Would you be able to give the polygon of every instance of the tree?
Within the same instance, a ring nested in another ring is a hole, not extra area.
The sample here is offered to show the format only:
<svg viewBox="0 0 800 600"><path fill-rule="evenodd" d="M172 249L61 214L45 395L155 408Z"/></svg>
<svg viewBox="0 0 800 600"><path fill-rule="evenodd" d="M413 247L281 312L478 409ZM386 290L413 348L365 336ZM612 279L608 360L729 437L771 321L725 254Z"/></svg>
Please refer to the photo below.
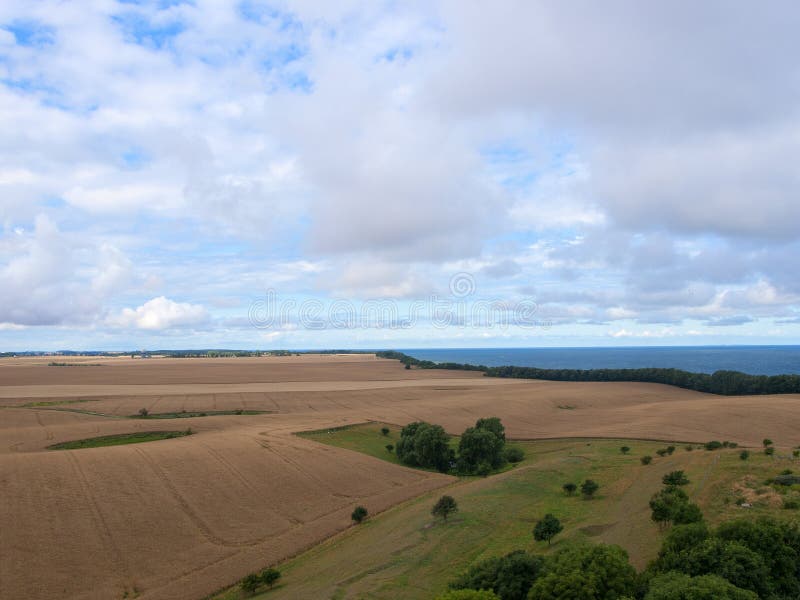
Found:
<svg viewBox="0 0 800 600"><path fill-rule="evenodd" d="M682 470L676 470L664 475L662 479L662 483L667 486L681 486L686 485L690 482Z"/></svg>
<svg viewBox="0 0 800 600"><path fill-rule="evenodd" d="M773 445L773 441L771 439L767 438L765 438L762 443L765 448L769 446Z"/></svg>
<svg viewBox="0 0 800 600"><path fill-rule="evenodd" d="M591 499L599 488L601 486L591 479L587 479L581 486L581 492L586 499Z"/></svg>
<svg viewBox="0 0 800 600"><path fill-rule="evenodd" d="M449 437L441 426L422 422L414 422L403 427L395 449L397 457L406 465L430 468L435 468L444 473L449 469L450 461Z"/></svg>
<svg viewBox="0 0 800 600"><path fill-rule="evenodd" d="M658 449L655 453L661 457L665 456L667 454L667 450L664 448L662 449Z"/></svg>
<svg viewBox="0 0 800 600"><path fill-rule="evenodd" d="M559 552L548 559L544 574L535 581L530 590L528 597L537 600L615 599L633 595L637 571L629 564L627 554L621 547L609 545L587 545L568 548Z"/></svg>
<svg viewBox="0 0 800 600"><path fill-rule="evenodd" d="M503 600L523 600L527 598L530 587L543 570L545 561L542 557L529 554L523 550L518 550L501 557L493 557L476 563L449 584L450 589L491 590Z"/></svg>
<svg viewBox="0 0 800 600"><path fill-rule="evenodd" d="M670 486L653 495L649 503L652 512L651 519L664 527L670 523L683 524L693 523L702 520L702 513L697 505L690 503L687 495L680 487Z"/></svg>
<svg viewBox="0 0 800 600"><path fill-rule="evenodd" d="M750 455L749 451L745 450L742 450L739 455L739 458L742 460L746 460L748 459Z"/></svg>
<svg viewBox="0 0 800 600"><path fill-rule="evenodd" d="M492 417L479 419L474 426L465 430L461 437L459 445L459 471L466 473L476 473L481 463L488 463L491 469L498 469L505 461L505 430L499 418Z"/></svg>
<svg viewBox="0 0 800 600"><path fill-rule="evenodd" d="M143 418L146 418L149 414L149 412L147 408L141 408L138 412L139 416Z"/></svg>
<svg viewBox="0 0 800 600"><path fill-rule="evenodd" d="M240 583L240 587L242 591L248 594L254 594L255 592L261 584L261 579L256 573L251 573L242 579Z"/></svg>
<svg viewBox="0 0 800 600"><path fill-rule="evenodd" d="M524 452L521 448L514 446L510 447L506 447L504 453L505 460L511 463L518 463L522 461L525 456Z"/></svg>
<svg viewBox="0 0 800 600"><path fill-rule="evenodd" d="M573 495L577 489L577 485L574 483L569 482L564 484L563 484L562 488L568 496L569 495Z"/></svg>
<svg viewBox="0 0 800 600"><path fill-rule="evenodd" d="M454 498L448 495L443 495L436 503L432 509L431 514L436 517L441 516L445 522L446 522L449 515L458 511L458 505Z"/></svg>
<svg viewBox="0 0 800 600"><path fill-rule="evenodd" d="M674 452L676 448L674 445L671 445L666 448L666 450L667 454L672 455Z"/></svg>
<svg viewBox="0 0 800 600"><path fill-rule="evenodd" d="M388 436L389 432L390 434L390 430L389 428L384 426L384 427L381 428L381 432L383 436Z"/></svg>
<svg viewBox="0 0 800 600"><path fill-rule="evenodd" d="M775 448L771 446L764 448L764 453L769 456L770 456L774 455L775 451Z"/></svg>
<svg viewBox="0 0 800 600"><path fill-rule="evenodd" d="M354 510L351 515L351 519L356 523L360 523L367 518L368 512L366 508L362 506L357 506Z"/></svg>
<svg viewBox="0 0 800 600"><path fill-rule="evenodd" d="M390 453L394 450L394 446L391 444L387 444L385 447L386 450Z"/></svg>
<svg viewBox="0 0 800 600"><path fill-rule="evenodd" d="M534 539L537 541L547 541L550 546L552 538L562 531L563 527L558 519L554 515L547 513L542 519L537 522L533 531Z"/></svg>
<svg viewBox="0 0 800 600"><path fill-rule="evenodd" d="M269 568L261 572L260 578L262 582L270 588L272 588L282 576L281 572L273 568Z"/></svg>
<svg viewBox="0 0 800 600"><path fill-rule="evenodd" d="M624 454L628 454L630 451L630 447L628 446L622 446L620 449L621 453Z"/></svg>
<svg viewBox="0 0 800 600"><path fill-rule="evenodd" d="M651 464L652 460L652 456L648 455L647 455L640 457L640 461L642 465L647 465Z"/></svg>
<svg viewBox="0 0 800 600"><path fill-rule="evenodd" d="M648 593L644 596L644 600L758 600L758 596L753 592L737 587L722 577L715 575L703 575L692 577L675 571L660 575L651 580Z"/></svg>

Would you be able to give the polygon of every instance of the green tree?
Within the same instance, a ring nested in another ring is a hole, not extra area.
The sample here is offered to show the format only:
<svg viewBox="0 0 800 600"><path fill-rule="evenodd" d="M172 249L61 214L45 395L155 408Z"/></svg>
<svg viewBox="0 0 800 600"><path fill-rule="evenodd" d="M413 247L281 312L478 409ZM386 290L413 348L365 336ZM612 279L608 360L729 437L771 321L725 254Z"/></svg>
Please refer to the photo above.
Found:
<svg viewBox="0 0 800 600"><path fill-rule="evenodd" d="M564 484L563 484L562 488L566 494L571 496L575 493L577 489L577 485L575 483L569 482Z"/></svg>
<svg viewBox="0 0 800 600"><path fill-rule="evenodd" d="M241 580L240 585L241 590L247 594L254 594L255 592L261 584L261 580L259 576L255 573L251 573L245 577Z"/></svg>
<svg viewBox="0 0 800 600"><path fill-rule="evenodd" d="M674 452L676 448L674 445L671 445L666 448L666 450L667 454L672 455Z"/></svg>
<svg viewBox="0 0 800 600"><path fill-rule="evenodd" d="M581 486L581 492L585 499L591 499L600 487L596 482L590 479L586 479Z"/></svg>
<svg viewBox="0 0 800 600"><path fill-rule="evenodd" d="M138 412L138 413L140 417L144 418L148 417L149 413L148 409L146 408L141 408Z"/></svg>
<svg viewBox="0 0 800 600"><path fill-rule="evenodd" d="M445 522L446 522L449 515L458 511L458 505L454 498L448 495L444 495L436 502L431 511L432 515L436 517L441 516Z"/></svg>
<svg viewBox="0 0 800 600"><path fill-rule="evenodd" d="M748 459L750 455L749 451L745 450L742 450L739 455L739 458L742 460L746 460Z"/></svg>
<svg viewBox="0 0 800 600"><path fill-rule="evenodd" d="M762 443L765 448L769 446L773 445L773 441L771 439L767 438L765 438Z"/></svg>
<svg viewBox="0 0 800 600"><path fill-rule="evenodd" d="M503 465L505 461L504 451L505 447L505 430L500 420L495 417L479 419L474 426L465 430L461 437L459 445L459 470L465 473L475 473L481 463L489 463L492 469L496 469Z"/></svg>
<svg viewBox="0 0 800 600"><path fill-rule="evenodd" d="M640 461L642 465L647 465L651 464L652 460L652 456L648 455L647 455L640 457Z"/></svg>
<svg viewBox="0 0 800 600"><path fill-rule="evenodd" d="M676 470L664 475L662 479L662 483L667 486L681 486L688 485L690 482L683 470Z"/></svg>
<svg viewBox="0 0 800 600"><path fill-rule="evenodd" d="M542 519L537 522L533 531L534 539L537 541L547 541L549 546L553 537L554 537L563 530L563 527L558 519L553 514L547 513Z"/></svg>
<svg viewBox="0 0 800 600"><path fill-rule="evenodd" d="M472 565L467 571L449 583L449 588L456 589L491 590L503 600L525 600L531 586L542 571L545 562L542 557L530 554L519 549L502 557L493 557Z"/></svg>
<svg viewBox="0 0 800 600"><path fill-rule="evenodd" d="M633 594L637 571L629 564L627 554L621 547L609 545L588 545L568 548L557 553L547 560L544 574L533 583L528 596L529 600L597 600L614 599Z"/></svg>
<svg viewBox="0 0 800 600"><path fill-rule="evenodd" d="M522 461L525 456L524 452L521 448L514 446L510 447L506 447L504 452L504 456L505 460L511 463L518 463Z"/></svg>
<svg viewBox="0 0 800 600"><path fill-rule="evenodd" d="M422 422L414 422L403 427L400 437L395 450L398 457L402 462L408 465L429 468L435 468L443 473L449 469L450 458L449 437L441 426Z"/></svg>
<svg viewBox="0 0 800 600"><path fill-rule="evenodd" d="M630 451L631 450L629 446L622 446L620 449L621 453L624 454L628 454Z"/></svg>
<svg viewBox="0 0 800 600"><path fill-rule="evenodd" d="M272 588L282 576L281 572L274 568L269 568L261 572L260 578L261 582L262 582L270 588Z"/></svg>
<svg viewBox="0 0 800 600"><path fill-rule="evenodd" d="M394 446L391 444L387 444L385 447L386 450L390 453L394 450Z"/></svg>
<svg viewBox="0 0 800 600"><path fill-rule="evenodd" d="M775 451L775 448L771 446L767 447L765 447L764 452L766 455L770 456L774 455Z"/></svg>
<svg viewBox="0 0 800 600"><path fill-rule="evenodd" d="M384 427L381 428L381 432L383 436L388 436L390 432L390 430L389 428L384 426Z"/></svg>
<svg viewBox="0 0 800 600"><path fill-rule="evenodd" d="M360 523L366 519L368 515L368 512L366 508L362 506L357 506L354 510L351 515L351 519L355 522Z"/></svg>
<svg viewBox="0 0 800 600"><path fill-rule="evenodd" d="M693 577L677 572L670 572L655 577L650 582L649 589L643 600L760 600L754 592L737 587L725 579L716 575L702 575Z"/></svg>

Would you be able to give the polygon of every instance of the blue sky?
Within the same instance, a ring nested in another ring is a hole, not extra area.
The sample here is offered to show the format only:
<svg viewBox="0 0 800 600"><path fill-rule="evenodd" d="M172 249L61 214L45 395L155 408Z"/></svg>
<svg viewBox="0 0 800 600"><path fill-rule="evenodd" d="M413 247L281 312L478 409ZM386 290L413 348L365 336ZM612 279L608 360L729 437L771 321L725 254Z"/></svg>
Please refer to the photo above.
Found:
<svg viewBox="0 0 800 600"><path fill-rule="evenodd" d="M511 2L314 2L96 1L67 3L54 1L4 2L0 8L0 350L222 347L270 348L645 345L800 343L799 227L800 73L795 63L800 8L780 1L768 11L745 2L671 3L668 8L626 0L605 3Z"/></svg>

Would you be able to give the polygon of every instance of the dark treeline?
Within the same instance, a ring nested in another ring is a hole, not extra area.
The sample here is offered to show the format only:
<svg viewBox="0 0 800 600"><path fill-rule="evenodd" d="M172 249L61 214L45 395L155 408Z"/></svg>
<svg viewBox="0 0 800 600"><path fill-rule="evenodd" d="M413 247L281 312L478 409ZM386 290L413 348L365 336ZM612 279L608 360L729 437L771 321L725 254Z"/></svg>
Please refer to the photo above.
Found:
<svg viewBox="0 0 800 600"><path fill-rule="evenodd" d="M396 351L377 352L379 357L396 359L407 365L419 368L429 368L482 371L487 376L496 377L584 382L641 382L665 384L697 391L721 395L747 395L800 393L800 375L752 375L736 371L717 371L712 374L687 372L679 369L661 368L615 369L543 369L532 367L504 366L496 367L451 363L438 363L420 360Z"/></svg>

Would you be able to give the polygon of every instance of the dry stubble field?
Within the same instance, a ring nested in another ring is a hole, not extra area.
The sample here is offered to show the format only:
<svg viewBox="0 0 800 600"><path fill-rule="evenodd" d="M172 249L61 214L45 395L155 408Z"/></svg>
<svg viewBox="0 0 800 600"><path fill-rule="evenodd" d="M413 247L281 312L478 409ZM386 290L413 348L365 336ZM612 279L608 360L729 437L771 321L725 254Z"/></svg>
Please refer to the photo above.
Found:
<svg viewBox="0 0 800 600"><path fill-rule="evenodd" d="M201 598L251 572L292 555L349 526L349 515L354 505L363 504L373 513L453 481L447 476L408 469L361 454L299 438L292 432L321 429L371 420L401 425L419 419L440 423L456 434L482 416L500 416L512 438L603 437L698 441L718 438L755 446L768 435L781 447L800 444L799 396L719 397L652 384L546 382L490 379L473 372L404 370L400 363L363 355L307 355L250 359L65 359L89 365L52 368L45 359L5 359L0 362L0 529L0 598ZM197 435L145 444L67 451L49 451L45 447L58 442L110 434L191 427ZM152 413L181 411L260 410L268 413L157 420L124 419L145 407Z"/></svg>

